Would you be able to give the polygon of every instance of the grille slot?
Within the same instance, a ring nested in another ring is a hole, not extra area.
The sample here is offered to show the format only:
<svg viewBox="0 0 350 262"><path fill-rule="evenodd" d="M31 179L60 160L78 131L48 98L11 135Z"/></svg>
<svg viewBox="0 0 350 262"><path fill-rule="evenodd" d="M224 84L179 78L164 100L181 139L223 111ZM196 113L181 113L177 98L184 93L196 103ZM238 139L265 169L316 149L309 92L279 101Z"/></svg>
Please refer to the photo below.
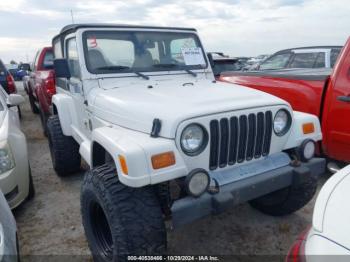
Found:
<svg viewBox="0 0 350 262"><path fill-rule="evenodd" d="M209 166L210 170L214 170L219 167L222 168L236 163L240 163L264 156L268 155L270 151L271 138L272 134L272 111L268 111L264 113L260 112L256 114L242 115L238 117L224 118L217 120L212 120L210 123L210 155Z"/></svg>
<svg viewBox="0 0 350 262"><path fill-rule="evenodd" d="M229 135L229 130L228 119L226 118L224 118L220 120L220 131L221 137L220 142L219 163L219 167L222 168L226 166L228 161L228 157Z"/></svg>
<svg viewBox="0 0 350 262"><path fill-rule="evenodd" d="M229 165L232 165L236 163L237 159L237 152L238 134L239 136L238 129L238 118L236 117L231 117L230 122L230 136L229 155L229 159L228 161Z"/></svg>
<svg viewBox="0 0 350 262"><path fill-rule="evenodd" d="M210 161L209 166L212 171L218 167L218 156L219 136L219 128L218 121L216 120L214 120L210 122Z"/></svg>

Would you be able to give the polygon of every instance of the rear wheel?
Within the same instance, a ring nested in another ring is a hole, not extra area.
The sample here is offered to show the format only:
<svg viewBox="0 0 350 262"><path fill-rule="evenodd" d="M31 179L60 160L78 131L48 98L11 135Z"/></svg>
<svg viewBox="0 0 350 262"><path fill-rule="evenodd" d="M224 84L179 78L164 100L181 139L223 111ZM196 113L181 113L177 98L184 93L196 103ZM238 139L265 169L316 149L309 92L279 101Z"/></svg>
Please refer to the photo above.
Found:
<svg viewBox="0 0 350 262"><path fill-rule="evenodd" d="M286 188L273 192L269 194L256 199L250 201L251 206L264 213L269 215L276 216L282 216L290 214L295 212L303 207L312 199L316 192L317 188L317 177L310 177L306 181L301 184L297 185L292 185Z"/></svg>
<svg viewBox="0 0 350 262"><path fill-rule="evenodd" d="M81 195L81 206L82 220L89 246L94 257L94 261L127 261L126 255L162 255L166 249L166 232L160 205L156 195L152 187L136 188L131 188L124 185L119 182L116 170L113 166L106 164L86 172L82 186Z"/></svg>
<svg viewBox="0 0 350 262"><path fill-rule="evenodd" d="M39 113L39 109L36 105L35 103L35 99L29 89L28 98L29 96L29 101L31 109L31 110L34 114L38 114Z"/></svg>
<svg viewBox="0 0 350 262"><path fill-rule="evenodd" d="M59 176L65 176L79 171L81 164L81 157L79 151L79 146L77 142L70 136L65 136L63 133L58 115L54 115L49 118L47 122L47 130L50 152L54 169Z"/></svg>

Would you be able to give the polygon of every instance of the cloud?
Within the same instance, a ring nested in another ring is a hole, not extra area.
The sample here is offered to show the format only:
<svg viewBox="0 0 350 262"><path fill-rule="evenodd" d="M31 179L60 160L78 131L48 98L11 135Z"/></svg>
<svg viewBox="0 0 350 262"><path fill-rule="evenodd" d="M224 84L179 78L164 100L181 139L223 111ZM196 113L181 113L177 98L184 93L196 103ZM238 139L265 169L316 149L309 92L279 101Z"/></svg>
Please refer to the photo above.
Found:
<svg viewBox="0 0 350 262"><path fill-rule="evenodd" d="M108 22L128 24L193 27L197 28L207 51L222 51L229 54L238 56L243 55L252 56L264 53L272 53L281 49L298 46L343 44L348 36L349 32L348 27L350 23L350 7L347 0L335 0L331 1L323 0L271 0L267 1L255 0L199 0L195 1L177 0L131 0L127 1L115 0L78 0L74 1L66 0L57 1L37 0L0 0L0 22L2 26L0 42L0 58L6 61L13 59L18 60L25 60L26 55L33 57L37 49L51 44L51 38L58 33L61 28L72 22L70 10L73 10L75 22L81 23L88 22Z"/></svg>

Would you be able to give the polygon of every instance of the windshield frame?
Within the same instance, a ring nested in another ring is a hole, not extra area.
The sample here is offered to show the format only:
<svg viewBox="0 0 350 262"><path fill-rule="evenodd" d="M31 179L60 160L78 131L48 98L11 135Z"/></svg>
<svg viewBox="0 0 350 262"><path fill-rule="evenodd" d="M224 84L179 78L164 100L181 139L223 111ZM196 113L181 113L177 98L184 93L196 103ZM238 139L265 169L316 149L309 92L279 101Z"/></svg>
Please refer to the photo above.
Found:
<svg viewBox="0 0 350 262"><path fill-rule="evenodd" d="M82 44L86 70L91 74L96 75L123 75L125 76L130 74L134 75L135 70L139 72L150 73L157 73L155 72L164 73L177 73L188 69L192 71L203 72L209 68L209 62L202 44L201 41L196 32L183 30L159 30L151 29L153 30L145 29L132 29L128 28L127 30L123 29L91 29L82 31L81 38ZM173 67L175 68L167 67L162 68L158 67L149 68L149 70L145 70L142 68L132 68L125 70L101 70L97 71L93 69L89 66L88 59L88 47L87 40L88 34L95 33L113 33L113 32L117 33L119 32L126 33L124 32L141 33L161 33L182 34L186 34L191 35L194 39L197 45L202 51L203 57L205 62L205 66L190 66L192 65L187 66L179 65L179 67Z"/></svg>

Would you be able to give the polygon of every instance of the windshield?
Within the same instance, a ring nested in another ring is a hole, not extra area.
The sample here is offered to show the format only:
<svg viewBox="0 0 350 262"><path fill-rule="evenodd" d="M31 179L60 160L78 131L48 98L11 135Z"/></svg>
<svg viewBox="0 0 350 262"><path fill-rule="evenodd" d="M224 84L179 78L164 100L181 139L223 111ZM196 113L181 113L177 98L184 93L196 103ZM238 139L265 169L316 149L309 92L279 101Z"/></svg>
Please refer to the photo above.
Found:
<svg viewBox="0 0 350 262"><path fill-rule="evenodd" d="M97 74L139 72L166 71L201 69L207 68L207 62L200 42L196 34L190 33L163 32L111 31L88 31L83 34L84 48L86 64L89 72Z"/></svg>

